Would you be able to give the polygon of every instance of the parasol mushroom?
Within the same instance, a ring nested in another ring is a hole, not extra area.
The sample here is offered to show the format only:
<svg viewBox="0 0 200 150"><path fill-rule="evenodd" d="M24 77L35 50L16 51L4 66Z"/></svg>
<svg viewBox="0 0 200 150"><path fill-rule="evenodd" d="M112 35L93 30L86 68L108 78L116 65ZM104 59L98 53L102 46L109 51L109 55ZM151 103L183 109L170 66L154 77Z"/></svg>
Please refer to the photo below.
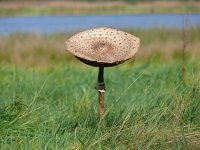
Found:
<svg viewBox="0 0 200 150"><path fill-rule="evenodd" d="M99 67L98 80L96 87L99 93L99 113L101 118L103 117L104 113L104 96L105 90L104 75L104 67L110 67L115 66L122 63L127 60L133 57L138 50L140 41L139 38L136 37L128 33L114 29L105 27L100 27L102 28L97 28L84 31L77 34L76 34L69 39L65 42L66 46L66 49L77 58L84 63L92 66Z"/></svg>

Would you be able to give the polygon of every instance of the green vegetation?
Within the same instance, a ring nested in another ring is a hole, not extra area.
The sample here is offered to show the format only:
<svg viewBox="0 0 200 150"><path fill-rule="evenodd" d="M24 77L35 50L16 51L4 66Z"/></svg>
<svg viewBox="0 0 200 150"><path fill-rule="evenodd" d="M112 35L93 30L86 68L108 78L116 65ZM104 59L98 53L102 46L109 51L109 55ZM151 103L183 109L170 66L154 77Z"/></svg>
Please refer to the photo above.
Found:
<svg viewBox="0 0 200 150"><path fill-rule="evenodd" d="M0 120L1 124L0 129L0 149L29 149L33 150L44 149L92 149L171 149L191 149L198 150L200 146L200 78L199 69L200 65L199 60L199 28L187 29L187 53L185 83L182 82L181 73L181 66L180 55L182 47L181 38L181 31L177 30L157 29L130 31L141 38L141 47L136 59L113 68L109 68L105 70L105 80L107 85L106 98L105 102L106 106L105 126L100 126L99 123L97 101L97 92L94 88L96 82L97 68L86 66L67 54L64 48L64 41L71 35L62 33L58 34L41 36L34 34L24 34L18 33L0 38Z"/></svg>
<svg viewBox="0 0 200 150"><path fill-rule="evenodd" d="M1 76L0 81L0 97L1 103L0 112L1 116L0 137L0 141L1 149L53 149L119 149L199 149L200 131L200 97L199 74L198 69L200 66L191 61L187 65L188 69L187 76L187 83L183 87L180 76L180 65L176 62L167 64L145 63L137 63L133 65L122 65L119 67L106 69L106 81L107 85L106 102L106 109L108 113L105 118L106 122L106 127L100 127L98 121L97 94L94 88L97 72L94 68L67 63L63 65L54 65L44 68L31 67L26 69L7 65L1 66L0 71Z"/></svg>
<svg viewBox="0 0 200 150"><path fill-rule="evenodd" d="M131 3L140 2L151 2L160 1L160 0L63 0L61 1L74 2L72 1L81 2L117 2L115 1L124 2L133 2ZM1 2L7 1L14 2L18 1L16 2L23 1L27 1L25 0L0 0L0 2L3 1ZM199 1L197 0L177 0L175 1L186 2L190 2ZM30 1L34 1L32 2L38 1L42 1L40 0L28 0ZM47 0L49 1L53 1L55 0ZM57 0L55 1L60 1L61 0ZM167 0L170 1L174 1L172 0ZM165 1L166 0L162 0L161 1Z"/></svg>
<svg viewBox="0 0 200 150"><path fill-rule="evenodd" d="M62 63L66 61L74 60L71 55L67 55L64 45L64 42L74 33L60 33L45 35L41 36L33 33L29 34L15 33L7 36L0 37L0 63L5 64L15 64L26 67L27 66L45 66L49 64L58 63ZM141 38L141 45L140 50L136 57L137 61L156 61L169 62L174 59L178 59L181 54L182 46L182 31L175 29L167 29L160 28L155 29L150 29L142 30L138 29L134 30L125 30ZM199 48L200 46L200 28L192 28L187 30L186 36L187 48L187 57L198 57L200 54Z"/></svg>
<svg viewBox="0 0 200 150"><path fill-rule="evenodd" d="M52 1L48 2L17 2L19 3L13 2L0 2L0 16L19 16L24 15L22 16L37 15L69 15L92 14L127 14L150 13L199 13L200 11L200 3L192 1L193 2L167 2L163 1L159 2L158 1L142 3L142 2L135 3L121 2L109 2L105 3L101 2L71 2L65 1L61 2L57 1Z"/></svg>

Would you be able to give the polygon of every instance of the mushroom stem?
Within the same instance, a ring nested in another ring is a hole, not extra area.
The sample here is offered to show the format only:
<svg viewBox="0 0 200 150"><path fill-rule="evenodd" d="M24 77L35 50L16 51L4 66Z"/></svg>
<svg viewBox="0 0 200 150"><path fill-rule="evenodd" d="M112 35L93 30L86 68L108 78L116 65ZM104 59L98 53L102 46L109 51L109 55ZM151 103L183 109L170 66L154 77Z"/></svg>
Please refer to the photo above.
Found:
<svg viewBox="0 0 200 150"><path fill-rule="evenodd" d="M104 115L104 92L100 91L99 92L99 99L98 97L99 103L99 111L100 119L102 119Z"/></svg>
<svg viewBox="0 0 200 150"><path fill-rule="evenodd" d="M104 83L104 67L99 67L98 79L98 83ZM105 90L105 87L104 88Z"/></svg>
<svg viewBox="0 0 200 150"><path fill-rule="evenodd" d="M102 119L104 115L104 96L105 90L104 75L104 67L99 67L98 80L98 82L96 88L98 91L99 95L98 99L99 105L99 111L100 119Z"/></svg>

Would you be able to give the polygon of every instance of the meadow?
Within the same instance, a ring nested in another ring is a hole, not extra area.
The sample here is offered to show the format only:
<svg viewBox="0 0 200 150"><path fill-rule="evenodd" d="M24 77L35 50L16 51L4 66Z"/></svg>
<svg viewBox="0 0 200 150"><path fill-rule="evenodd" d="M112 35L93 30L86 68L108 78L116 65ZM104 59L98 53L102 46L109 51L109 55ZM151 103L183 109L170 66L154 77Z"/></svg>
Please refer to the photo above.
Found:
<svg viewBox="0 0 200 150"><path fill-rule="evenodd" d="M100 125L98 114L97 92L94 88L97 80L97 68L88 66L80 62L65 51L64 42L74 33L60 33L49 35L45 35L16 33L9 35L0 37L0 150L27 149L35 150L42 149L68 149L116 149L120 150L127 149L160 149L164 150L169 149L185 150L189 149L200 150L200 69L199 52L200 28L195 28L187 29L186 34L186 58L182 60L183 39L181 29L160 29L132 30L125 30L141 38L141 46L138 53L135 58L116 67L105 69L106 94L105 99L105 107L106 113L104 126ZM182 70L183 63L186 69L183 79Z"/></svg>
<svg viewBox="0 0 200 150"><path fill-rule="evenodd" d="M106 1L95 1L89 2L86 0L80 1L82 0L72 1L33 1L16 1L14 0L8 1L2 0L4 1L0 1L0 16L26 16L49 15L75 15L86 14L84 15L91 14L124 14L157 13L200 13L200 2L198 1L153 1L149 0L149 1L128 0L114 1L110 0Z"/></svg>

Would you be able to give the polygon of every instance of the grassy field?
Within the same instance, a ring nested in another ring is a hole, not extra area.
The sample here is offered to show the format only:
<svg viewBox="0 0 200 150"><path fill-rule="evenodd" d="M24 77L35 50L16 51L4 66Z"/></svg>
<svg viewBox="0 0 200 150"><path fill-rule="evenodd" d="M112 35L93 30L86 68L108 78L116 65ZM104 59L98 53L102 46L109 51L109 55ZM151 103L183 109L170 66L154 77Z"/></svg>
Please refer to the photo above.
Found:
<svg viewBox="0 0 200 150"><path fill-rule="evenodd" d="M66 52L64 45L65 41L74 33L59 33L40 36L40 35L34 33L30 34L15 33L8 36L0 36L0 64L13 64L25 67L30 66L45 66L56 63L57 64L61 63L68 61L74 60L74 58ZM126 29L125 31L132 33L137 36L141 38L141 43L140 50L137 55L136 61L147 62L156 61L165 62L169 62L180 57L181 55L183 45L182 36L182 30L157 28L153 29L140 30L142 29L130 30ZM195 57L196 60L200 54L199 48L200 46L200 28L193 28L186 31L186 40L187 48L186 52L189 57ZM77 63L79 61L73 61L73 63Z"/></svg>
<svg viewBox="0 0 200 150"><path fill-rule="evenodd" d="M0 16L19 16L24 15L22 16L37 15L67 15L94 14L127 14L150 13L199 13L200 11L200 2L196 1L188 1L182 2L178 1L172 2L174 1L162 1L146 2L142 2L132 3L116 1L117 2L83 2L61 1L44 1L36 2L18 1L19 2L6 1L0 2Z"/></svg>
<svg viewBox="0 0 200 150"><path fill-rule="evenodd" d="M189 149L200 150L200 74L199 70L200 66L199 57L199 28L187 29L187 37L186 74L183 82L181 67L182 66L181 55L182 46L181 31L177 30L161 29L137 30L138 31L128 30L141 38L141 48L135 59L113 68L107 68L105 71L105 79L107 87L105 101L106 108L105 125L100 127L98 115L97 91L94 88L97 78L97 68L90 67L80 63L79 61L67 54L64 48L64 42L71 35L62 33L58 34L42 36L34 34L24 34L18 33L0 38L0 123L0 149L4 150L23 149L29 149L33 150L44 149L61 149L65 150L72 149L76 150L81 149L139 149L178 149L185 150Z"/></svg>

